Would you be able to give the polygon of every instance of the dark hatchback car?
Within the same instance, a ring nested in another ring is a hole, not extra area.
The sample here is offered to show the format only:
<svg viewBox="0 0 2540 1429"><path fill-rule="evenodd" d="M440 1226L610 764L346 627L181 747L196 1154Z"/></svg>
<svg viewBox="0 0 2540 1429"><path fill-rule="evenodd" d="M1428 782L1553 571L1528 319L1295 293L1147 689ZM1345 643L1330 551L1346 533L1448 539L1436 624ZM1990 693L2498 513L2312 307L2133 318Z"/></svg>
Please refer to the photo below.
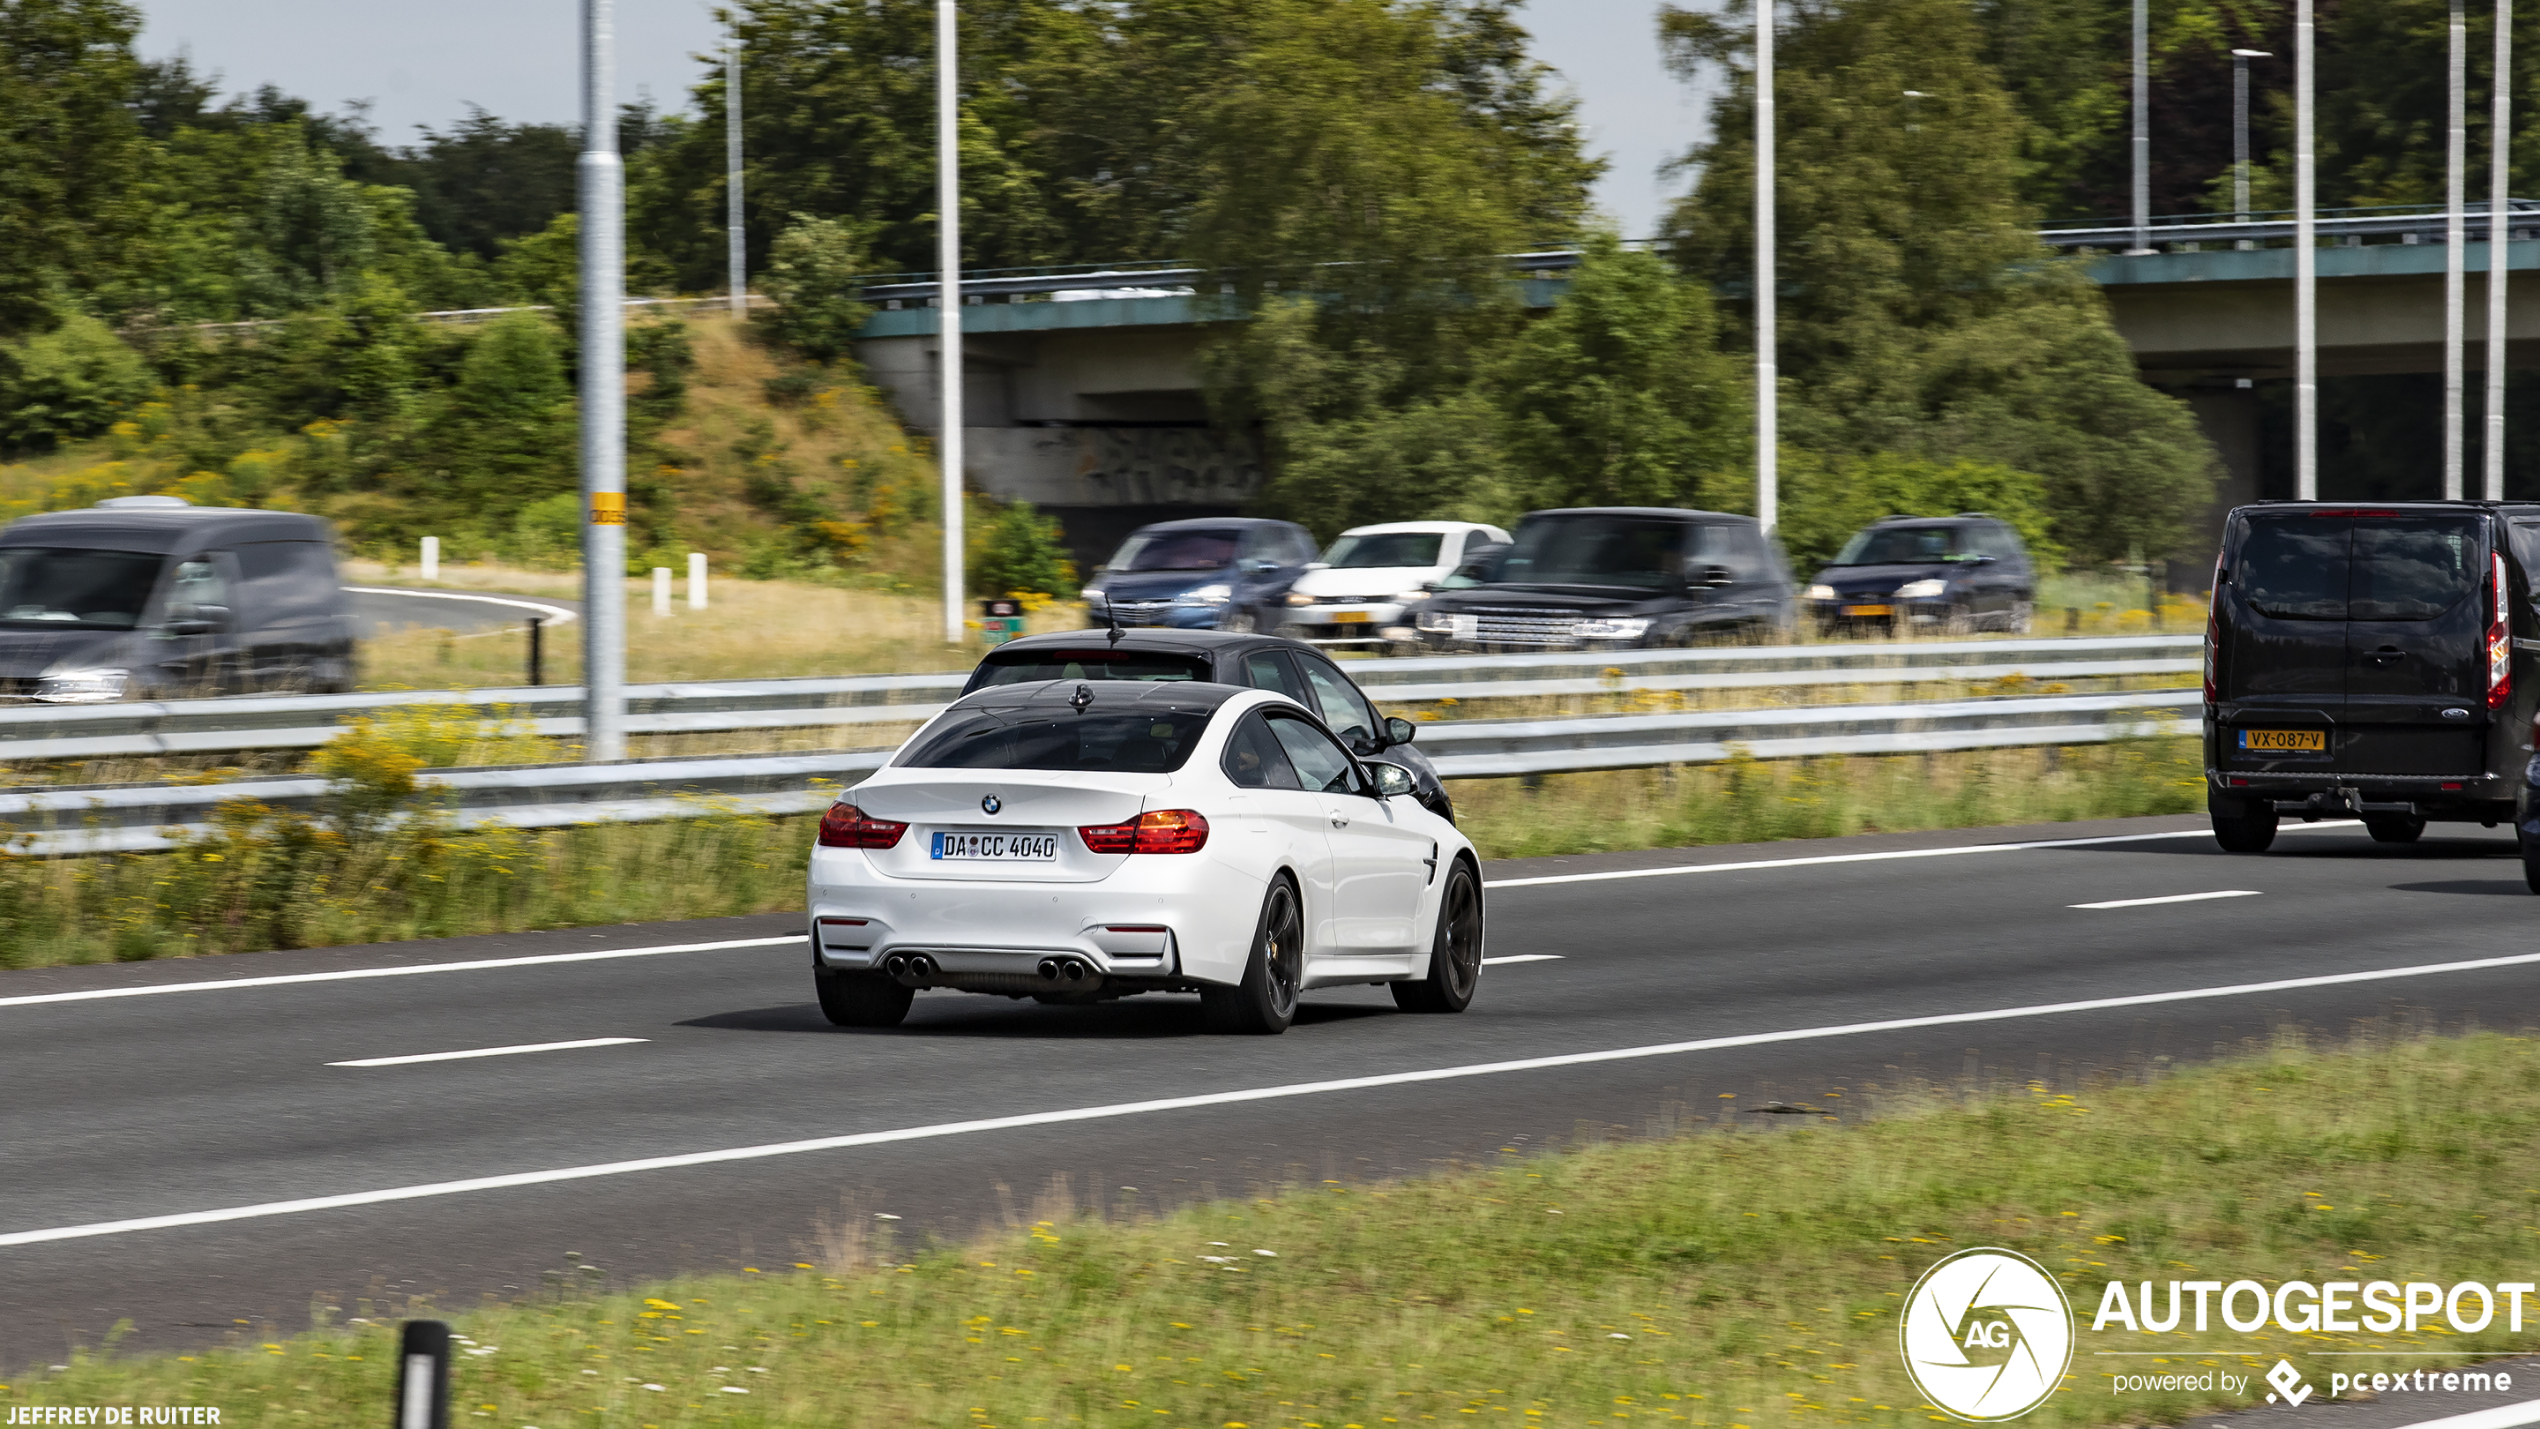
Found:
<svg viewBox="0 0 2540 1429"><path fill-rule="evenodd" d="M1135 531L1083 589L1095 618L1111 617L1123 626L1249 632L1272 629L1283 614L1289 589L1319 552L1312 534L1294 523L1258 518L1199 518L1152 524Z"/></svg>
<svg viewBox="0 0 2540 1429"><path fill-rule="evenodd" d="M2540 881L2540 820L2535 820L2530 785L2533 711L2540 698L2540 631L2530 572L2540 557L2540 507L2440 501L2365 506L2280 502L2237 508L2227 519L2207 637L2203 733L2211 823L2221 847L2237 853L2267 849L2282 818L2358 817L2380 843L2412 843L2430 822L2518 823L2527 872Z"/></svg>
<svg viewBox="0 0 2540 1429"><path fill-rule="evenodd" d="M1330 730L1362 758L1380 755L1413 773L1420 803L1452 822L1453 808L1433 763L1412 744L1417 726L1405 719L1382 717L1367 696L1327 657L1303 643L1275 636L1152 630L1121 631L1115 641L1107 630L1032 635L998 647L981 662L964 686L963 695L991 686L1047 680L1197 681L1278 691L1319 716Z"/></svg>
<svg viewBox="0 0 2540 1429"><path fill-rule="evenodd" d="M337 572L328 524L313 516L260 510L194 507L173 496L110 499L96 508L31 515L0 530L0 697L51 703L87 703L262 691L339 692L353 687L355 617Z"/></svg>
<svg viewBox="0 0 2540 1429"><path fill-rule="evenodd" d="M1794 617L1794 590L1781 557L1753 518L1718 513L1660 508L1587 508L1530 513L1520 521L1510 545L1495 555L1474 586L1457 579L1414 609L1413 625L1432 649L1614 649L1673 646L1742 638L1772 638L1786 634Z"/></svg>
<svg viewBox="0 0 2540 1429"><path fill-rule="evenodd" d="M2037 576L2024 544L2010 525L1980 512L1941 518L1888 518L1853 535L1803 594L1821 631L1872 626L1900 633L1910 630L1956 633L1987 629L2026 633L2032 625Z"/></svg>

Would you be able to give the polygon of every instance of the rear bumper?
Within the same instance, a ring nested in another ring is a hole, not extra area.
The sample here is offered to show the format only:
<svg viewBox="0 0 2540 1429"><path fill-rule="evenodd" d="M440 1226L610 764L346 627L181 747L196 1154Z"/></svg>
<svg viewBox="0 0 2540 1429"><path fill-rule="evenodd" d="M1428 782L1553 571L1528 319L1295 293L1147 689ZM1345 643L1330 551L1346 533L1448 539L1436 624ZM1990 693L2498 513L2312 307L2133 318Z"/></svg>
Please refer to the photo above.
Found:
<svg viewBox="0 0 2540 1429"><path fill-rule="evenodd" d="M2309 818L2358 817L2367 814L2412 815L2440 821L2495 822L2512 815L2518 791L2512 782L2494 775L2408 775L2368 774L2324 770L2293 773L2245 772L2208 768L2206 781L2213 796L2249 803L2266 801L2280 814Z"/></svg>
<svg viewBox="0 0 2540 1429"><path fill-rule="evenodd" d="M823 966L842 971L879 969L893 955L924 954L944 972L992 978L1033 976L1044 958L1076 957L1106 977L1160 983L1240 981L1265 887L1228 864L1201 855L1132 857L1100 881L1080 883L1013 883L977 880L891 878L877 871L861 850L816 848L811 859L807 897L816 955Z"/></svg>

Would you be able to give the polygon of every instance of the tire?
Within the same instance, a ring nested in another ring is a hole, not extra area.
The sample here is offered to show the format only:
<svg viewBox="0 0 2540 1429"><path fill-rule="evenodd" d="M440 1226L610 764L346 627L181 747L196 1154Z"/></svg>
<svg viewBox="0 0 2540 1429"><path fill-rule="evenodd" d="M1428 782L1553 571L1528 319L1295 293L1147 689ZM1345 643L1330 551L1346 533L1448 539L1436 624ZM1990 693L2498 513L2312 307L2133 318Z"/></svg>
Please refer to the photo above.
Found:
<svg viewBox="0 0 2540 1429"><path fill-rule="evenodd" d="M1442 897L1428 974L1418 981L1399 981L1388 985L1399 1010L1412 1013L1457 1013L1468 1007L1477 988L1484 945L1484 921L1480 889L1469 865L1459 859L1452 864Z"/></svg>
<svg viewBox="0 0 2540 1429"><path fill-rule="evenodd" d="M2209 816L2216 841L2224 851L2232 853L2263 853L2271 846L2277 831L2278 817L2271 804L2252 804L2239 800L2209 796Z"/></svg>
<svg viewBox="0 0 2540 1429"><path fill-rule="evenodd" d="M2540 894L2540 848L2525 840L2518 840L2527 887L2535 894Z"/></svg>
<svg viewBox="0 0 2540 1429"><path fill-rule="evenodd" d="M2427 821L2423 817L2410 815L2365 816L2364 822L2371 839L2377 843L2402 845L2415 843L2425 830Z"/></svg>
<svg viewBox="0 0 2540 1429"><path fill-rule="evenodd" d="M1301 990L1304 948L1302 906L1295 885L1283 875L1275 879L1267 892L1242 980L1236 987L1204 987L1202 997L1204 1015L1212 1031L1258 1035L1279 1035L1293 1022Z"/></svg>
<svg viewBox="0 0 2540 1429"><path fill-rule="evenodd" d="M821 1010L831 1024L848 1027L885 1028L900 1025L913 1002L914 990L876 972L839 972L815 968L815 983Z"/></svg>

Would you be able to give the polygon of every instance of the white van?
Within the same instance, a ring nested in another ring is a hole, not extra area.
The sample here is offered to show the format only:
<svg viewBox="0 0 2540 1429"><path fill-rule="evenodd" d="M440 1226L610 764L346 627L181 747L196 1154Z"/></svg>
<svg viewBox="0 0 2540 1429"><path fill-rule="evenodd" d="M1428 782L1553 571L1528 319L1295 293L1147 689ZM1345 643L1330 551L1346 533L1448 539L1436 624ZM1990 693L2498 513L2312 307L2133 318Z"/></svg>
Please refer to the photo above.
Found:
<svg viewBox="0 0 2540 1429"><path fill-rule="evenodd" d="M1431 586L1449 575L1486 545L1505 545L1511 540L1506 530L1478 523L1438 521L1378 524L1347 530L1291 587L1277 635L1321 645L1383 644L1387 628L1405 625L1407 610L1425 598Z"/></svg>

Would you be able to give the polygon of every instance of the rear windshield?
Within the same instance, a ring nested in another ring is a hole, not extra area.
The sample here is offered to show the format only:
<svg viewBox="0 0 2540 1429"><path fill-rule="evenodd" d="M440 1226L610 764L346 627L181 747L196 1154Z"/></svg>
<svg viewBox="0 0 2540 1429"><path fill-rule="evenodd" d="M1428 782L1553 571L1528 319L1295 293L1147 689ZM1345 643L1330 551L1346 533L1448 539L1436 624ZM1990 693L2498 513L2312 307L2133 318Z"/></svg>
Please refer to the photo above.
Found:
<svg viewBox="0 0 2540 1429"><path fill-rule="evenodd" d="M1210 712L1176 710L1047 714L981 710L954 713L895 759L896 767L1037 770L1089 770L1162 774L1180 769L1208 723Z"/></svg>
<svg viewBox="0 0 2540 1429"><path fill-rule="evenodd" d="M2231 578L2247 602L2262 614L2287 619L2394 621L2431 619L2479 588L2481 551L2477 517L2290 517L2250 522Z"/></svg>
<svg viewBox="0 0 2540 1429"><path fill-rule="evenodd" d="M1196 657L1152 652L1095 649L1091 650L1034 650L990 655L975 677L970 688L1064 679L1072 680L1162 682L1203 680L1209 676L1206 662Z"/></svg>
<svg viewBox="0 0 2540 1429"><path fill-rule="evenodd" d="M164 560L160 555L84 549L19 547L0 549L0 625L128 629L138 625Z"/></svg>
<svg viewBox="0 0 2540 1429"><path fill-rule="evenodd" d="M1332 567L1350 569L1374 568L1427 567L1437 562L1444 537L1440 533L1392 532L1342 536L1323 559Z"/></svg>
<svg viewBox="0 0 2540 1429"><path fill-rule="evenodd" d="M1145 531L1132 535L1108 564L1111 570L1123 572L1210 571L1223 568L1234 561L1240 534L1237 530L1180 530L1176 531Z"/></svg>

